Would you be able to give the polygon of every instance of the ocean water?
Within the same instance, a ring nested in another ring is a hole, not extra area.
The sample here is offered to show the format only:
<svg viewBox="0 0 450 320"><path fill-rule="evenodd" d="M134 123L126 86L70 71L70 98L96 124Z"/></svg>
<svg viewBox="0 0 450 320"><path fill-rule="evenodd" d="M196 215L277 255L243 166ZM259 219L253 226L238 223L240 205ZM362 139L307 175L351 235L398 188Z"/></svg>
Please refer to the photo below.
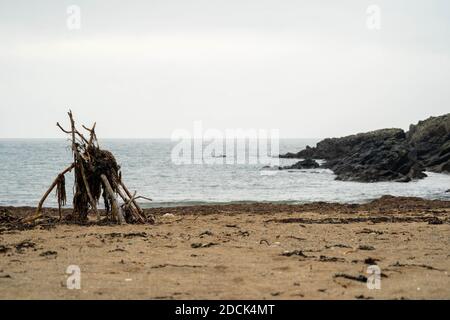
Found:
<svg viewBox="0 0 450 320"><path fill-rule="evenodd" d="M450 193L445 192L450 186L450 175L430 173L425 179L408 183L387 182L373 183L344 182L334 180L335 176L330 170L324 169L296 170L271 170L263 169L264 164L188 164L176 165L171 158L171 151L176 143L166 139L128 140L105 140L100 141L101 147L112 151L122 168L123 180L131 190L137 190L139 194L152 198L154 202L142 202L143 207L173 206L191 204L240 202L254 201L296 203L302 203L314 201L325 201L359 203L368 201L386 194L408 196L415 196L433 199L450 199ZM59 172L70 164L72 158L68 141L63 139L50 139L46 140L34 139L27 140L3 139L0 143L0 205L22 206L23 205L36 206L42 195ZM313 139L281 139L279 143L280 153L299 151L307 145L313 145L318 141ZM69 200L72 193L73 173L69 173L66 177L66 186ZM45 206L56 206L56 198L53 192L46 201ZM297 161L292 159L280 159L281 166L291 164Z"/></svg>

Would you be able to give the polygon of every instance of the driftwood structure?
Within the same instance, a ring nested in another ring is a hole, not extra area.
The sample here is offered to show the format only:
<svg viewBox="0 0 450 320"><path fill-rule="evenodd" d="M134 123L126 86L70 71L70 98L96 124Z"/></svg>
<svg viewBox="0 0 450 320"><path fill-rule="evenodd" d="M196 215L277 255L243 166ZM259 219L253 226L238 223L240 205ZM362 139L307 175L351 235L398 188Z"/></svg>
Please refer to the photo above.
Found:
<svg viewBox="0 0 450 320"><path fill-rule="evenodd" d="M127 223L155 223L151 216L147 217L136 201L140 198L149 199L141 196L136 196L136 192L131 193L122 180L120 168L111 152L100 148L95 131L95 122L92 128L82 127L89 134L86 138L76 127L72 112L68 111L71 129L66 130L57 122L57 126L65 133L70 135L71 146L73 155L73 162L58 175L40 200L35 214L25 220L32 221L42 216L42 207L49 194L56 188L56 193L60 217L62 218L61 207L66 204L65 174L74 170L73 203L73 213L66 219L75 219L86 222L90 210L96 215L97 221L101 219L97 205L102 196L107 218L120 224ZM120 205L118 197L123 201Z"/></svg>

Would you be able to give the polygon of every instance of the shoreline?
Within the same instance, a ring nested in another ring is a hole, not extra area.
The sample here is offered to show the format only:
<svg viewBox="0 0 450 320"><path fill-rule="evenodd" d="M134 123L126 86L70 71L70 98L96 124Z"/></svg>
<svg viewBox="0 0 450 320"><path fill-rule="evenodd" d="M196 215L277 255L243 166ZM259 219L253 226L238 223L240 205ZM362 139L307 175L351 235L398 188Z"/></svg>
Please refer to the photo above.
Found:
<svg viewBox="0 0 450 320"><path fill-rule="evenodd" d="M374 197L368 198L362 201L355 200L353 201L329 201L313 200L309 201L301 200L269 200L265 201L257 200L240 200L218 201L187 200L168 202L138 202L141 208L148 210L155 210L167 208L185 208L192 207L194 208L208 206L235 206L244 205L242 206L253 205L279 205L283 206L286 205L295 206L312 205L318 203L326 203L332 205L366 205L385 197L393 197L399 199L419 199L425 201L435 201L450 202L450 189L443 191L443 195L428 198L417 196L401 196L386 194L379 197ZM0 204L0 208L17 208L28 209L37 208L34 205L8 204ZM50 210L57 209L57 205L55 204L42 208ZM61 209L64 210L72 210L72 205L68 204Z"/></svg>
<svg viewBox="0 0 450 320"><path fill-rule="evenodd" d="M359 210L369 210L378 208L391 209L396 209L400 207L413 209L426 208L450 208L450 200L442 199L430 199L418 197L383 195L384 196L363 202L339 202L317 201L305 202L291 201L237 201L212 203L208 202L197 204L184 204L169 206L149 207L141 206L147 214L157 214L162 212L191 213L199 211L204 212L210 210L214 212L223 212L236 210L251 211L256 210L257 212L274 213L282 211L323 210L347 210L351 212ZM0 205L0 210L11 210L20 215L32 212L36 209L36 206L18 205ZM54 216L58 211L58 207L42 207L43 213L49 213ZM62 208L62 212L67 214L72 211L71 207L67 206ZM98 210L104 212L103 208Z"/></svg>
<svg viewBox="0 0 450 320"><path fill-rule="evenodd" d="M13 220L34 211L33 207L0 207L0 298L7 299L275 299L450 299L450 201L428 200L417 198L385 196L366 204L334 204L319 202L303 205L259 204L219 205L145 209L145 213L156 216L156 225L133 225L99 224L92 220L87 225L57 221L57 209L44 208L45 219L41 223L24 228L15 226ZM69 290L65 284L68 278L67 267L76 264L81 270L81 290ZM381 271L381 290L372 290L367 287L367 268L371 265L378 265Z"/></svg>

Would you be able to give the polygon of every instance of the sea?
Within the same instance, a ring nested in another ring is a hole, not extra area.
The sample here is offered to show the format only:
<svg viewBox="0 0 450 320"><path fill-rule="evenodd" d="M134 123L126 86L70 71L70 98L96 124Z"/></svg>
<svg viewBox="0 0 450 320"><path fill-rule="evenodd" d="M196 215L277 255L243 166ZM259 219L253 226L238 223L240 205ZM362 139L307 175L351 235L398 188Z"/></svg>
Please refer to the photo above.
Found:
<svg viewBox="0 0 450 320"><path fill-rule="evenodd" d="M252 155L250 151L246 162L227 163L227 153L214 155L217 159L213 164L200 161L179 164L174 160L173 151L179 142L168 139L100 139L100 147L112 151L121 167L123 180L130 190L146 197L150 197L153 201L141 200L142 207L161 207L191 205L257 202L288 203L294 204L318 201L349 203L365 203L383 195L408 196L450 200L450 193L445 191L450 188L450 175L427 172L428 178L407 183L393 182L366 183L337 181L333 172L327 169L280 170L257 161L250 161ZM40 199L59 172L73 162L69 141L62 139L0 139L0 206L36 206ZM279 139L279 153L296 152L308 145L313 146L320 139ZM66 175L66 188L71 200L73 178L73 172ZM58 206L54 192L47 199L45 206L52 207ZM299 161L294 159L279 159L281 165L289 165ZM248 151L249 145L236 143L236 154L240 145L243 151Z"/></svg>

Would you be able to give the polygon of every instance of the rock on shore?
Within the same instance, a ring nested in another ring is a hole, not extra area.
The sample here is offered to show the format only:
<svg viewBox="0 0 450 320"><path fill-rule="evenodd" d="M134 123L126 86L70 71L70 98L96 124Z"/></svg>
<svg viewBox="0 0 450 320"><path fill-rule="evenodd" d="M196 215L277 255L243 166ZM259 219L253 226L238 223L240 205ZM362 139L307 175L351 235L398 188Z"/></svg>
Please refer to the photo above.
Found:
<svg viewBox="0 0 450 320"><path fill-rule="evenodd" d="M432 117L410 126L409 131L405 133L402 129L384 129L337 138L328 138L321 141L314 148L309 146L297 153L288 153L279 157L283 158L323 159L328 161L322 166L330 169L337 175L336 179L342 180L368 182L385 181L400 181L405 182L426 177L425 170L436 172L450 173L450 114L437 117Z"/></svg>
<svg viewBox="0 0 450 320"><path fill-rule="evenodd" d="M279 168L282 169L311 169L318 168L320 165L315 160L311 159L304 159L306 160L299 161L296 163L290 166L286 166Z"/></svg>
<svg viewBox="0 0 450 320"><path fill-rule="evenodd" d="M407 138L411 148L417 153L418 160L427 170L435 172L443 172L450 173L450 113L439 117L432 117L418 123L417 125L411 125L407 134Z"/></svg>

